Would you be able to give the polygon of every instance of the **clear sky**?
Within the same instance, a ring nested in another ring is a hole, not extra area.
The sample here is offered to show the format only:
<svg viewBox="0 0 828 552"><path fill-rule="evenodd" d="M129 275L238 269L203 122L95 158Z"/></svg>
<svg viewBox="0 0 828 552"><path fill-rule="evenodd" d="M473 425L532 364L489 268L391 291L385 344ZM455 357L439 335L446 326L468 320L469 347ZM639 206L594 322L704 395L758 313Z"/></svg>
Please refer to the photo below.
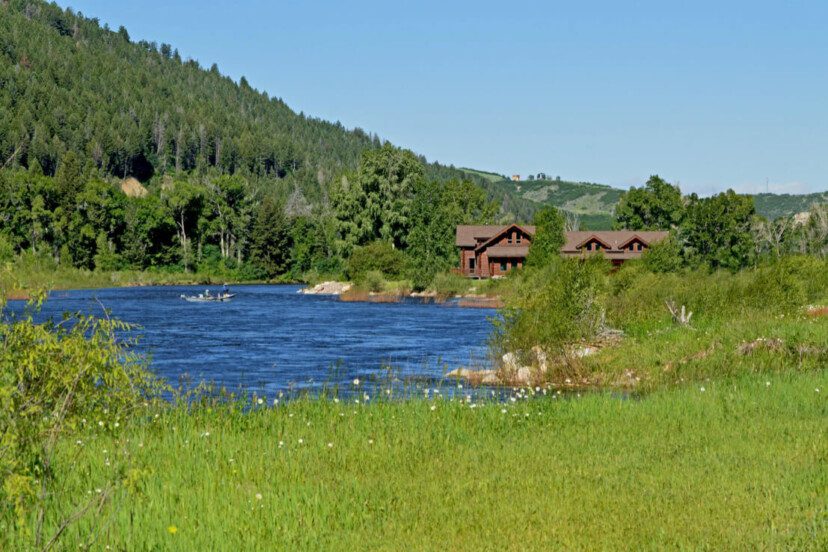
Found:
<svg viewBox="0 0 828 552"><path fill-rule="evenodd" d="M567 179L593 181L623 187L642 183L653 172L681 185L685 192L709 193L732 187L739 191L803 192L828 190L828 1L698 0L465 1L343 0L330 1L58 0L62 6L70 6L115 28L124 24L133 38L167 42L208 68L215 61L222 72L236 79L244 74L252 86L281 98L297 111L364 129L436 161L512 175L542 172Z"/></svg>

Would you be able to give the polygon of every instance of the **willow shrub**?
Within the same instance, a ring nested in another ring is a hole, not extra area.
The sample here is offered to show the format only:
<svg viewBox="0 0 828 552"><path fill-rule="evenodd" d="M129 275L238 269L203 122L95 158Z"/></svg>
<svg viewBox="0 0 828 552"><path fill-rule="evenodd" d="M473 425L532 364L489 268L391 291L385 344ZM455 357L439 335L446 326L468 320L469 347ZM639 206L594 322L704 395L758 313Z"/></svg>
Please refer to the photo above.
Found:
<svg viewBox="0 0 828 552"><path fill-rule="evenodd" d="M45 296L41 295L29 304L24 314L16 318L8 312L4 300L0 305L0 517L7 520L13 517L17 530L32 534L38 548L47 536L41 535L42 508L55 483L54 449L59 439L93 422L103 431L116 431L161 390L159 384L147 371L140 357L129 351L129 342L119 340L115 334L131 329L127 324L107 318L101 319L81 315L69 316L58 322L34 323L33 316Z"/></svg>
<svg viewBox="0 0 828 552"><path fill-rule="evenodd" d="M510 293L503 297L506 303L501 320L495 320L496 330L494 340L495 348L501 352L514 352L524 362L531 363L532 348L539 347L549 353L566 356L571 344L580 340L592 338L603 325L606 298L608 263L600 257L595 256L588 260L572 259L557 259L538 269L527 269L519 274Z"/></svg>

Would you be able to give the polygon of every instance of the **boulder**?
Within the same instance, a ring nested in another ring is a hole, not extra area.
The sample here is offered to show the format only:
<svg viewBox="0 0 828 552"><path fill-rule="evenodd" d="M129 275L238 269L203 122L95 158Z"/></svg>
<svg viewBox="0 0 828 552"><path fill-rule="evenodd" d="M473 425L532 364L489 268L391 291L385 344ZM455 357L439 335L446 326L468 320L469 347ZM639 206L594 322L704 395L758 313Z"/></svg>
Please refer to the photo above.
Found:
<svg viewBox="0 0 828 552"><path fill-rule="evenodd" d="M351 284L347 283L332 281L324 282L310 288L303 288L299 293L315 295L339 295L351 289Z"/></svg>
<svg viewBox="0 0 828 552"><path fill-rule="evenodd" d="M527 384L531 382L531 370L527 367L520 367L517 371L515 377L515 382L522 384Z"/></svg>
<svg viewBox="0 0 828 552"><path fill-rule="evenodd" d="M496 385L501 383L495 371L487 370L488 373L481 379L481 384L492 385Z"/></svg>
<svg viewBox="0 0 828 552"><path fill-rule="evenodd" d="M520 368L517 357L514 353L508 352L502 356L502 366L505 371L510 372L515 372Z"/></svg>
<svg viewBox="0 0 828 552"><path fill-rule="evenodd" d="M548 357L545 351L544 351L538 346L534 346L532 350L535 356L535 357L539 371L544 374L548 371Z"/></svg>
<svg viewBox="0 0 828 552"><path fill-rule="evenodd" d="M469 369L463 368L458 368L451 371L446 374L446 378L450 378L467 379L474 376L477 372Z"/></svg>

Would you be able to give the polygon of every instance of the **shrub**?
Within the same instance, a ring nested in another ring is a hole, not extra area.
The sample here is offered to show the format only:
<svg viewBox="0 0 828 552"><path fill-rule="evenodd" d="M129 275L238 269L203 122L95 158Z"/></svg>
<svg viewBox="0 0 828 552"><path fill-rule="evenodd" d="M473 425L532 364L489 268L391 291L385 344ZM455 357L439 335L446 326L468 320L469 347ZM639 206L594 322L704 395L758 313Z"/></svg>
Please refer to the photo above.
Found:
<svg viewBox="0 0 828 552"><path fill-rule="evenodd" d="M645 267L652 272L660 273L675 272L681 269L683 262L681 246L672 232L668 237L660 242L653 244L642 256L642 261Z"/></svg>
<svg viewBox="0 0 828 552"><path fill-rule="evenodd" d="M360 280L363 275L371 271L378 271L388 278L393 279L399 278L405 267L405 259L402 253L387 242L378 241L362 247L355 248L347 263L347 277L354 281Z"/></svg>
<svg viewBox="0 0 828 552"><path fill-rule="evenodd" d="M385 283L385 280L382 273L375 270L373 270L366 273L357 281L358 285L367 289L371 292L377 293L383 291Z"/></svg>
<svg viewBox="0 0 828 552"><path fill-rule="evenodd" d="M526 360L533 347L538 346L551 354L566 354L569 345L579 340L595 336L602 324L604 312L604 294L608 264L603 258L596 256L587 260L575 259L561 259L552 262L542 269L528 271L517 283L516 293L506 297L506 305L502 321L497 322L496 344L503 351L514 352Z"/></svg>
<svg viewBox="0 0 828 552"><path fill-rule="evenodd" d="M0 262L4 262L13 261L15 252L14 248L6 237L0 234Z"/></svg>
<svg viewBox="0 0 828 552"><path fill-rule="evenodd" d="M470 286L470 283L468 279L457 274L449 273L441 273L435 276L432 287L438 296L442 298L447 298L466 293Z"/></svg>
<svg viewBox="0 0 828 552"><path fill-rule="evenodd" d="M11 319L2 307L0 327L0 504L9 505L15 511L18 528L25 533L34 533L37 549L43 545L39 527L27 527L33 510L40 511L34 519L42 519L43 503L50 491L54 469L54 452L58 439L86 423L98 423L103 431L112 430L125 422L134 409L156 394L159 386L138 357L128 351L114 333L130 328L121 322L77 315L60 323L34 324L31 314L37 303L30 303L28 314L19 320Z"/></svg>

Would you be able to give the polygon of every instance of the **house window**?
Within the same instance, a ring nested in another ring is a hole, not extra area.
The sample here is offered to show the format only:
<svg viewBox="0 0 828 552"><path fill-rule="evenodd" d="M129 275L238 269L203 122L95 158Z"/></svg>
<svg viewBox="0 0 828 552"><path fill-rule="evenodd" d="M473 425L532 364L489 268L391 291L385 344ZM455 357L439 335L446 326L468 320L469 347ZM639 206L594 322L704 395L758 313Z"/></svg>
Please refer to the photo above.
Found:
<svg viewBox="0 0 828 552"><path fill-rule="evenodd" d="M513 242L513 240L512 235L509 235L507 242L508 244L512 244Z"/></svg>
<svg viewBox="0 0 828 552"><path fill-rule="evenodd" d="M470 258L469 261L469 270L472 272L474 272L475 268L475 258Z"/></svg>
<svg viewBox="0 0 828 552"><path fill-rule="evenodd" d="M501 272L506 272L508 269L508 263L505 261L501 261L500 264L500 268Z"/></svg>
<svg viewBox="0 0 828 552"><path fill-rule="evenodd" d="M522 238L520 234L517 234L516 239L516 243L519 244L521 243L521 240Z"/></svg>

